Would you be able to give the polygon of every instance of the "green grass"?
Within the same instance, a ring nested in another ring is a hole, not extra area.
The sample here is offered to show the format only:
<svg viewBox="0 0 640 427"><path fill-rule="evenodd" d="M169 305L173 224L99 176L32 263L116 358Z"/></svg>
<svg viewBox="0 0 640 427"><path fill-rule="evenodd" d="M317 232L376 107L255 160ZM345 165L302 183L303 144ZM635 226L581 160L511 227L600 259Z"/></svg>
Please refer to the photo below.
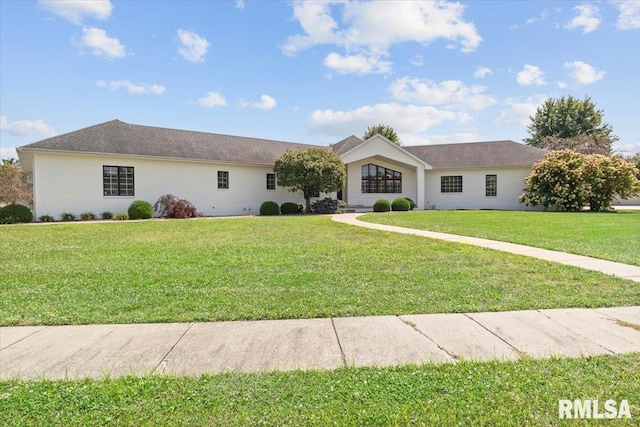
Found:
<svg viewBox="0 0 640 427"><path fill-rule="evenodd" d="M578 359L522 360L515 362L463 362L453 364L373 368L348 368L325 372L305 371L246 374L232 373L195 378L158 376L76 381L0 381L0 415L3 426L85 426L214 425L229 426L270 425L277 426L364 425L519 426L566 425L592 425L594 420L559 420L558 415L558 399L599 399L601 409L605 400L628 401L632 419L604 420L606 425L636 425L640 414L640 353L615 356L602 356Z"/></svg>
<svg viewBox="0 0 640 427"><path fill-rule="evenodd" d="M308 216L304 217L250 218L216 220L117 222L104 223L7 226L0 228L0 252L4 260L0 265L0 325L127 323L293 318L446 312L471 312L563 307L586 307L640 305L640 288L635 283L586 270L470 246L371 230L336 223L328 217Z"/></svg>
<svg viewBox="0 0 640 427"><path fill-rule="evenodd" d="M497 211L415 211L409 212L382 214L368 214L360 218L365 221L490 239L527 245L588 256L640 266L640 211L619 211L608 213L577 212L579 213L550 212Z"/></svg>

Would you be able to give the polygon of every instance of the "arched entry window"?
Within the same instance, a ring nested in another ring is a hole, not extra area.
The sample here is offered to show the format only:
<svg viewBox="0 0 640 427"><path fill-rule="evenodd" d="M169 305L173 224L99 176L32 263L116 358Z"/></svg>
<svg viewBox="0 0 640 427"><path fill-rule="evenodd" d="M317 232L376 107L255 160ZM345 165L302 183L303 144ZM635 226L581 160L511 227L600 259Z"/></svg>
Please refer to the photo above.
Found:
<svg viewBox="0 0 640 427"><path fill-rule="evenodd" d="M402 193L402 173L394 170L373 164L368 164L361 167L361 176L362 174L361 189L362 193Z"/></svg>

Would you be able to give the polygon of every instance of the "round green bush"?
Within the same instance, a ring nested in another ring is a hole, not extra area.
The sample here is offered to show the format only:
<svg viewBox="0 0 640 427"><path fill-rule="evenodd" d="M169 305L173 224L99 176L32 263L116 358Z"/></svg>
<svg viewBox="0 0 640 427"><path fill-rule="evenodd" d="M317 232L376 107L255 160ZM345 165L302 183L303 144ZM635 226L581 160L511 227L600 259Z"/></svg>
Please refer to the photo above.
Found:
<svg viewBox="0 0 640 427"><path fill-rule="evenodd" d="M129 218L133 220L138 219L148 219L153 217L154 212L153 207L149 202L142 200L136 200L132 202L128 209L128 214Z"/></svg>
<svg viewBox="0 0 640 427"><path fill-rule="evenodd" d="M409 211L411 205L409 201L405 198L401 197L394 199L391 204L391 209L394 211Z"/></svg>
<svg viewBox="0 0 640 427"><path fill-rule="evenodd" d="M260 207L260 215L278 215L280 211L279 206L276 202L270 201L264 201Z"/></svg>
<svg viewBox="0 0 640 427"><path fill-rule="evenodd" d="M10 204L0 209L0 223L5 224L24 223L28 223L32 222L33 218L33 214L29 208L23 205L17 204Z"/></svg>
<svg viewBox="0 0 640 427"><path fill-rule="evenodd" d="M379 199L373 204L374 212L388 212L392 209L391 208L389 201L385 199Z"/></svg>
<svg viewBox="0 0 640 427"><path fill-rule="evenodd" d="M282 204L280 208L280 212L284 215L297 214L299 213L299 209L298 204L289 202L286 202Z"/></svg>
<svg viewBox="0 0 640 427"><path fill-rule="evenodd" d="M408 210L413 210L415 207L416 206L414 201L410 198L405 198L410 204L410 209Z"/></svg>

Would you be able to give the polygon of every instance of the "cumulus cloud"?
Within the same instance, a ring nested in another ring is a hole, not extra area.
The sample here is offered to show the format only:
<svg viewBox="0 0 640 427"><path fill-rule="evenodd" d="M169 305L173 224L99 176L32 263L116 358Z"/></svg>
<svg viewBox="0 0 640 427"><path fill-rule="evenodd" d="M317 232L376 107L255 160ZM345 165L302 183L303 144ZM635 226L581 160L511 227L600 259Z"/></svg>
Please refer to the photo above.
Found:
<svg viewBox="0 0 640 427"><path fill-rule="evenodd" d="M293 18L300 23L303 33L289 36L282 49L285 54L292 55L317 45L328 44L344 47L346 55L337 54L325 60L325 65L329 64L340 65L343 72L353 72L363 74L370 72L378 72L391 64L386 62L373 67L371 59L388 55L391 46L407 42L426 44L439 39L459 42L461 50L465 52L474 51L482 40L474 24L463 19L464 7L460 3L412 1L395 2L391 8L386 1L353 1L349 2L335 1L316 2L312 1L296 1L294 5ZM339 9L343 12L339 20L334 17L334 12ZM350 60L349 66L344 64Z"/></svg>
<svg viewBox="0 0 640 427"><path fill-rule="evenodd" d="M194 32L179 29L177 32L181 46L178 50L179 54L187 61L197 63L204 62L208 49L210 45L206 38L200 36Z"/></svg>
<svg viewBox="0 0 640 427"><path fill-rule="evenodd" d="M517 81L520 85L525 86L535 85L536 86L542 86L548 83L544 80L544 72L537 66L527 64L523 67L525 68L517 74Z"/></svg>
<svg viewBox="0 0 640 427"><path fill-rule="evenodd" d="M207 92L206 96L197 100L197 103L202 106L208 108L214 108L218 106L223 106L227 105L227 101L220 93L216 92Z"/></svg>
<svg viewBox="0 0 640 427"><path fill-rule="evenodd" d="M161 94L165 91L165 87L155 84L150 85L145 83L135 84L127 80L113 80L108 83L102 80L98 80L96 83L97 86L103 88L108 88L112 91L116 91L121 88L126 88L127 91L132 94L152 94L157 95Z"/></svg>
<svg viewBox="0 0 640 427"><path fill-rule="evenodd" d="M507 98L506 102L507 108L503 109L498 117L494 122L500 125L519 125L526 126L530 121L530 116L534 115L539 105L541 105L548 97L542 94L540 94L527 98L523 100L513 97Z"/></svg>
<svg viewBox="0 0 640 427"><path fill-rule="evenodd" d="M476 85L468 87L463 82L456 80L449 80L443 81L439 84L427 79L412 79L408 77L403 77L392 82L389 89L394 99L422 105L441 105L451 109L474 110L480 110L488 107L496 103L495 98L485 94L486 87Z"/></svg>
<svg viewBox="0 0 640 427"><path fill-rule="evenodd" d="M382 103L370 106L364 106L349 111L317 110L312 113L307 121L307 126L311 131L330 135L338 137L350 134L359 134L373 123L390 123L398 134L421 132L446 121L453 121L460 122L465 121L469 118L464 114L446 110L442 110L431 106L401 105L397 103Z"/></svg>
<svg viewBox="0 0 640 427"><path fill-rule="evenodd" d="M259 102L252 103L250 107L260 109L266 111L273 109L277 104L276 100L270 96L264 93L261 97Z"/></svg>
<svg viewBox="0 0 640 427"><path fill-rule="evenodd" d="M236 8L241 9L243 10L245 7L245 1L243 0L235 0L235 2Z"/></svg>
<svg viewBox="0 0 640 427"><path fill-rule="evenodd" d="M625 1L615 1L619 11L619 16L615 26L620 30L640 29L640 3L636 0L627 0Z"/></svg>
<svg viewBox="0 0 640 427"><path fill-rule="evenodd" d="M573 79L578 83L584 85L588 85L596 82L603 79L606 72L598 70L594 67L584 62L580 61L575 61L571 62L566 62L563 67L568 70L569 76Z"/></svg>
<svg viewBox="0 0 640 427"><path fill-rule="evenodd" d="M423 145L444 144L461 143L477 141L478 137L475 133L460 133L440 135L418 134L403 134L399 135L404 146Z"/></svg>
<svg viewBox="0 0 640 427"><path fill-rule="evenodd" d="M480 79L485 77L493 73L491 69L487 67L483 66L479 66L475 72L474 74L474 78L476 79Z"/></svg>
<svg viewBox="0 0 640 427"><path fill-rule="evenodd" d="M74 40L75 45L82 48L89 48L94 55L98 57L110 60L125 57L126 53L125 46L122 45L119 40L108 36L105 30L91 27L84 27L82 30L82 36L78 39Z"/></svg>
<svg viewBox="0 0 640 427"><path fill-rule="evenodd" d="M73 23L80 25L84 18L88 17L100 20L105 20L109 18L112 12L113 8L110 0L94 0L90 1L82 0L67 0L63 1L57 0L39 0L38 3L40 7Z"/></svg>
<svg viewBox="0 0 640 427"><path fill-rule="evenodd" d="M565 29L575 29L582 28L582 33L585 34L595 31L599 26L601 22L599 15L599 9L597 6L589 4L586 4L573 7L579 14L571 20L565 27Z"/></svg>
<svg viewBox="0 0 640 427"><path fill-rule="evenodd" d="M363 74L378 73L383 74L391 72L391 67L392 63L387 61L381 61L379 56L366 56L362 54L343 56L337 53L331 53L324 59L324 65L329 68L339 73L344 74L348 73Z"/></svg>
<svg viewBox="0 0 640 427"><path fill-rule="evenodd" d="M10 122L7 116L0 116L0 130L4 131L13 136L26 137L49 137L55 135L54 129L42 120L22 120Z"/></svg>

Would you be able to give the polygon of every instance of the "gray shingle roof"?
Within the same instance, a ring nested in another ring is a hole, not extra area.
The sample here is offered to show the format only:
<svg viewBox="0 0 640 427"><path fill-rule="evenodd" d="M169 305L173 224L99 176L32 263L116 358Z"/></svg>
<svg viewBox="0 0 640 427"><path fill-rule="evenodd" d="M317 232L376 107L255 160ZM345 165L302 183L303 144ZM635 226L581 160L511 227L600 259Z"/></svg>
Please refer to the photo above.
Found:
<svg viewBox="0 0 640 427"><path fill-rule="evenodd" d="M349 137L342 140L335 144L331 145L331 147L336 154L341 155L345 153L365 141L354 135L349 136Z"/></svg>
<svg viewBox="0 0 640 427"><path fill-rule="evenodd" d="M435 169L460 168L505 167L531 166L543 158L546 151L511 141L497 141L415 146L407 146L402 148L429 164Z"/></svg>
<svg viewBox="0 0 640 427"><path fill-rule="evenodd" d="M47 139L21 147L21 149L49 150L62 151L162 157L260 165L273 165L275 158L289 150L300 148L317 147L319 146L262 139L174 129L128 124L118 120L114 120Z"/></svg>

